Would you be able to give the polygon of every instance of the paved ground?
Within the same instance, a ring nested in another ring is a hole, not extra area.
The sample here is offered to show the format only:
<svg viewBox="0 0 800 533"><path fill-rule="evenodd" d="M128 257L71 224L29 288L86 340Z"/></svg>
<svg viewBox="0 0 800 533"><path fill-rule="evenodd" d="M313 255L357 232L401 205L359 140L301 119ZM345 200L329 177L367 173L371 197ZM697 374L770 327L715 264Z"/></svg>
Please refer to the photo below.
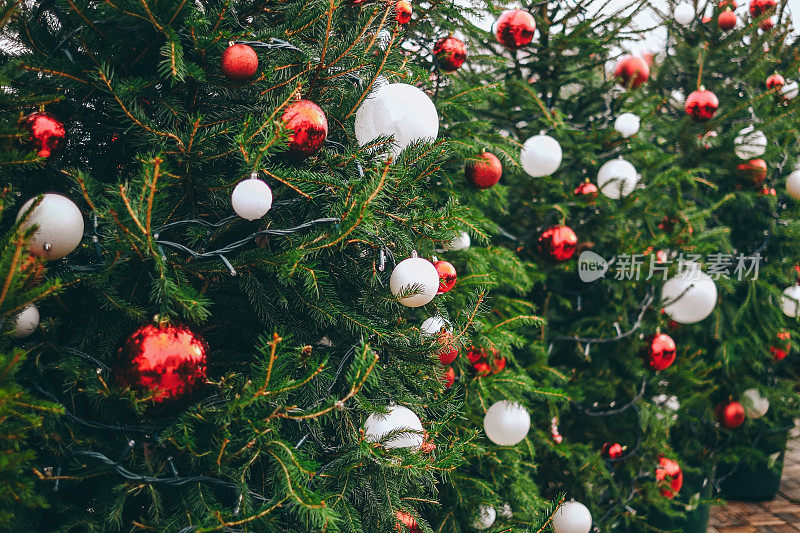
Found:
<svg viewBox="0 0 800 533"><path fill-rule="evenodd" d="M800 434L796 427L788 446L779 495L772 501L757 503L728 502L727 505L714 507L710 521L708 533L753 533L757 532L780 533L800 533Z"/></svg>

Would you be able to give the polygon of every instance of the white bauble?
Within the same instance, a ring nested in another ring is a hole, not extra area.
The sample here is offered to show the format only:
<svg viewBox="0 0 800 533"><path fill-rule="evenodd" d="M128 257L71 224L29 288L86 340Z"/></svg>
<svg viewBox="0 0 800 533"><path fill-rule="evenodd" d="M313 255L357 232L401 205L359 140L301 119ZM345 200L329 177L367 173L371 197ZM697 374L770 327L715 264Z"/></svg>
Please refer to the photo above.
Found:
<svg viewBox="0 0 800 533"><path fill-rule="evenodd" d="M423 322L420 328L423 336L431 336L438 335L443 329L449 331L449 324L444 318L437 314L436 316L430 317Z"/></svg>
<svg viewBox="0 0 800 533"><path fill-rule="evenodd" d="M796 318L800 316L800 285L793 285L784 290L781 299L781 309L785 315Z"/></svg>
<svg viewBox="0 0 800 533"><path fill-rule="evenodd" d="M501 508L497 510L497 515L503 518L509 519L513 517L513 513L510 505L507 501Z"/></svg>
<svg viewBox="0 0 800 533"><path fill-rule="evenodd" d="M404 406L390 405L387 409L389 413L373 413L369 415L364 424L364 439L371 442L381 442L384 437L397 430L405 430L383 442L383 446L388 449L407 448L419 448L423 441L423 428L419 417L412 411Z"/></svg>
<svg viewBox="0 0 800 533"><path fill-rule="evenodd" d="M738 135L734 140L734 151L739 158L747 160L761 156L765 153L768 142L766 135L761 130L755 130L755 126L751 125L739 131Z"/></svg>
<svg viewBox="0 0 800 533"><path fill-rule="evenodd" d="M796 199L800 199L800 170L795 170L787 176L786 183L786 190L789 195Z"/></svg>
<svg viewBox="0 0 800 533"><path fill-rule="evenodd" d="M686 26L690 24L695 18L696 13L694 8L692 4L685 1L678 4L675 9L673 13L674 18L677 23L681 25Z"/></svg>
<svg viewBox="0 0 800 533"><path fill-rule="evenodd" d="M462 231L448 243L444 245L445 250L450 251L459 251L464 250L469 248L471 244L471 239L469 235L466 231Z"/></svg>
<svg viewBox="0 0 800 533"><path fill-rule="evenodd" d="M394 140L390 153L395 156L399 155L405 148L414 142L422 140L432 141L437 137L439 128L439 117L435 106L429 97L417 87L402 83L391 83L377 88L360 106L355 115L355 134L359 145L363 146L382 136L392 136Z"/></svg>
<svg viewBox="0 0 800 533"><path fill-rule="evenodd" d="M784 98L792 100L800 94L800 86L797 81L794 80L788 81L780 88L780 93Z"/></svg>
<svg viewBox="0 0 800 533"><path fill-rule="evenodd" d="M39 227L29 243L31 254L48 259L61 259L77 248L83 236L84 228L84 222L82 214L76 204L64 196L57 194L48 193L43 195L42 201L30 214L20 227L24 231L35 225ZM21 208L16 218L18 222L24 214L36 199L31 197Z"/></svg>
<svg viewBox="0 0 800 533"><path fill-rule="evenodd" d="M618 116L614 123L614 129L624 137L627 138L637 134L640 128L640 118L636 115L632 113L623 113Z"/></svg>
<svg viewBox="0 0 800 533"><path fill-rule="evenodd" d="M30 336L38 327L40 320L40 315L37 307L33 304L28 304L21 312L11 319L14 328L12 331L13 336L17 338L24 338Z"/></svg>
<svg viewBox="0 0 800 533"><path fill-rule="evenodd" d="M491 527L494 523L496 519L496 510L491 506L482 504L478 506L476 518L472 521L472 527L478 530L485 530Z"/></svg>
<svg viewBox="0 0 800 533"><path fill-rule="evenodd" d="M562 160L562 150L560 145L557 140L547 135L541 134L529 138L525 141L521 150L520 157L521 164L526 173L533 177L541 177L549 175L556 171L560 165Z"/></svg>
<svg viewBox="0 0 800 533"><path fill-rule="evenodd" d="M634 190L638 181L638 174L635 167L625 159L619 158L613 159L603 164L598 171L597 180L597 186L601 193L607 197L612 199L616 199L627 196Z"/></svg>
<svg viewBox="0 0 800 533"><path fill-rule="evenodd" d="M686 97L684 91L680 89L676 89L671 92L669 98L670 104L674 107L678 108L683 109L685 105L685 101Z"/></svg>
<svg viewBox="0 0 800 533"><path fill-rule="evenodd" d="M554 533L589 533L592 526L592 517L588 508L580 502L568 501L561 505L553 517L552 523Z"/></svg>
<svg viewBox="0 0 800 533"><path fill-rule="evenodd" d="M701 321L711 314L717 302L717 288L712 278L702 271L696 263L687 263L684 271L666 281L662 286L661 295L662 303L666 303L663 311L673 320L681 324L691 324Z"/></svg>
<svg viewBox="0 0 800 533"><path fill-rule="evenodd" d="M744 408L747 418L756 419L763 417L767 412L770 405L769 400L762 395L757 389L748 389L743 393L741 402Z"/></svg>
<svg viewBox="0 0 800 533"><path fill-rule="evenodd" d="M390 279L390 290L396 296L403 294L407 295L399 300L400 303L409 307L419 307L427 304L432 301L438 290L440 281L438 273L432 263L425 259L417 257L411 257L397 264L392 272Z"/></svg>
<svg viewBox="0 0 800 533"><path fill-rule="evenodd" d="M233 191L231 200L233 209L238 216L247 220L255 220L261 218L270 210L272 203L272 193L270 187L262 180L255 178L251 178L242 181L237 184Z"/></svg>
<svg viewBox="0 0 800 533"><path fill-rule="evenodd" d="M530 415L520 404L502 400L493 404L487 411L484 418L484 429L487 436L494 444L505 446L513 446L520 442L526 437L530 427Z"/></svg>

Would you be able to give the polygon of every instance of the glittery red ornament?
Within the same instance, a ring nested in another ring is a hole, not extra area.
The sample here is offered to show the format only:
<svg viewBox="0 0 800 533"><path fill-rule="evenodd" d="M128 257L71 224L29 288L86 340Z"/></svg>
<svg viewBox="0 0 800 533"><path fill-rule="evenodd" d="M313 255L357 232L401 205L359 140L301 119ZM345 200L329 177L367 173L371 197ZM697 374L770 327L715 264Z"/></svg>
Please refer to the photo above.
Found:
<svg viewBox="0 0 800 533"><path fill-rule="evenodd" d="M719 107L719 103L718 99L714 93L701 87L701 88L690 93L685 102L685 112L696 120L701 121L706 121L713 117Z"/></svg>
<svg viewBox="0 0 800 533"><path fill-rule="evenodd" d="M232 44L223 52L220 63L220 67L224 75L229 79L233 81L242 82L248 80L254 76L258 69L258 56L253 48L244 44Z"/></svg>
<svg viewBox="0 0 800 533"><path fill-rule="evenodd" d="M766 32L771 30L774 26L774 21L771 17L765 19L760 22L759 26L762 31Z"/></svg>
<svg viewBox="0 0 800 533"><path fill-rule="evenodd" d="M582 196L597 197L598 189L596 185L590 181L586 180L576 187L573 193L578 196Z"/></svg>
<svg viewBox="0 0 800 533"><path fill-rule="evenodd" d="M496 356L493 362L493 369L492 373L498 373L505 369L507 362L506 357L498 357Z"/></svg>
<svg viewBox="0 0 800 533"><path fill-rule="evenodd" d="M443 380L446 388L451 388L454 383L456 375L454 370L452 366L447 366L444 372Z"/></svg>
<svg viewBox="0 0 800 533"><path fill-rule="evenodd" d="M434 266L438 274L440 282L437 294L441 295L450 291L455 286L457 279L457 274L453 265L446 261L440 260L433 263Z"/></svg>
<svg viewBox="0 0 800 533"><path fill-rule="evenodd" d="M205 382L206 375L207 347L202 339L185 326L168 326L144 325L126 339L118 351L113 370L116 382L123 387L129 387L152 394L152 398L156 403L188 397Z"/></svg>
<svg viewBox="0 0 800 533"><path fill-rule="evenodd" d="M676 355L676 345L673 339L669 336L662 333L658 333L651 338L649 342L649 364L653 369L658 371L666 369L674 362Z"/></svg>
<svg viewBox="0 0 800 533"><path fill-rule="evenodd" d="M769 76L766 81L766 85L767 89L779 89L785 84L785 80L783 76L776 73Z"/></svg>
<svg viewBox="0 0 800 533"><path fill-rule="evenodd" d="M720 13L717 20L719 28L726 31L733 29L736 25L738 21L738 18L735 12L731 10L725 10Z"/></svg>
<svg viewBox="0 0 800 533"><path fill-rule="evenodd" d="M657 483L663 487L660 491L663 496L669 499L673 498L677 495L681 488L683 483L683 476L682 471L678 463L673 460L663 457L659 457L659 466L655 471Z"/></svg>
<svg viewBox="0 0 800 533"><path fill-rule="evenodd" d="M60 145L67 135L63 124L50 114L43 112L36 112L27 116L22 122L22 127L28 130L30 136L29 141L37 151L37 155L42 158L48 158Z"/></svg>
<svg viewBox="0 0 800 533"><path fill-rule="evenodd" d="M737 171L739 176L751 182L756 185L760 185L767 177L767 165L764 159L756 158L741 163L737 165Z"/></svg>
<svg viewBox="0 0 800 533"><path fill-rule="evenodd" d="M759 17L765 14L772 13L775 9L777 5L777 0L751 0L749 6L749 10L750 14L754 17Z"/></svg>
<svg viewBox="0 0 800 533"><path fill-rule="evenodd" d="M433 49L433 54L440 69L446 72L452 72L458 69L464 62L466 58L466 48L464 42L457 38L450 36L441 39L436 42Z"/></svg>
<svg viewBox="0 0 800 533"><path fill-rule="evenodd" d="M404 531L400 524L406 527L408 532L413 533L423 533L421 528L414 517L408 513L398 510L396 513L396 517L399 523L395 525L395 529L397 533L401 533Z"/></svg>
<svg viewBox="0 0 800 533"><path fill-rule="evenodd" d="M621 457L623 454L623 447L619 443L613 442L606 442L602 447L601 452L603 456L607 458L614 459Z"/></svg>
<svg viewBox="0 0 800 533"><path fill-rule="evenodd" d="M623 87L637 88L648 80L650 72L649 66L643 58L629 55L622 58L617 64L613 75L620 80Z"/></svg>
<svg viewBox="0 0 800 533"><path fill-rule="evenodd" d="M770 346L769 351L772 355L774 360L777 361L783 360L786 356L787 357L791 350L790 336L790 332L787 331L779 332L778 331L777 336L779 340L786 341L785 343L778 346Z"/></svg>
<svg viewBox="0 0 800 533"><path fill-rule="evenodd" d="M534 36L536 28L536 24L533 17L529 12L520 9L506 10L501 14L495 23L494 30L495 35L499 43L509 49L514 50L518 49L530 43Z"/></svg>
<svg viewBox="0 0 800 533"><path fill-rule="evenodd" d="M553 226L543 232L539 238L539 249L542 254L555 261L565 261L571 258L576 251L577 237L573 230L566 226Z"/></svg>
<svg viewBox="0 0 800 533"><path fill-rule="evenodd" d="M736 0L720 0L719 4L718 5L720 9L729 8L735 10L738 6Z"/></svg>
<svg viewBox="0 0 800 533"><path fill-rule="evenodd" d="M288 140L288 148L291 154L305 157L313 155L321 148L325 141L328 133L328 124L325 114L319 106L308 100L300 100L289 105L282 115L282 119L287 129L292 131Z"/></svg>
<svg viewBox="0 0 800 533"><path fill-rule="evenodd" d="M410 22L413 11L412 4L407 0L398 0L395 4L395 19L398 24L404 25Z"/></svg>
<svg viewBox="0 0 800 533"><path fill-rule="evenodd" d="M479 189L487 189L492 187L498 183L502 174L502 165L498 158L492 153L484 152L468 160L465 167L465 173L469 182Z"/></svg>
<svg viewBox="0 0 800 533"><path fill-rule="evenodd" d="M722 425L729 429L735 429L742 425L745 419L745 411L743 406L739 402L733 401L728 401L718 405L715 411L717 418Z"/></svg>
<svg viewBox="0 0 800 533"><path fill-rule="evenodd" d="M474 346L470 346L467 350L466 354L468 360L470 364L474 364L484 357L485 351Z"/></svg>
<svg viewBox="0 0 800 533"><path fill-rule="evenodd" d="M479 361L472 366L478 374L482 376L488 375L492 372L492 368L488 363L483 361Z"/></svg>
<svg viewBox="0 0 800 533"><path fill-rule="evenodd" d="M441 363L444 365L449 365L456 359L459 353L459 349L454 343L452 334L446 331L442 331L439 335L437 339L441 347L437 353Z"/></svg>

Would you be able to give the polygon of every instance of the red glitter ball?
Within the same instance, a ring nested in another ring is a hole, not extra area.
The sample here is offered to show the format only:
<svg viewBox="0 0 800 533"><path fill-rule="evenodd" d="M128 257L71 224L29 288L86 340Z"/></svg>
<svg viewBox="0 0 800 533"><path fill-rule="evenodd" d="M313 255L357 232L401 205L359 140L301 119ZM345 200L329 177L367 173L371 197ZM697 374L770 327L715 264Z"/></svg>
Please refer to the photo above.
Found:
<svg viewBox="0 0 800 533"><path fill-rule="evenodd" d="M446 388L451 388L454 383L456 375L454 370L452 366L447 366L444 372L443 380Z"/></svg>
<svg viewBox="0 0 800 533"><path fill-rule="evenodd" d="M438 40L435 44L433 50L434 56L439 67L446 72L452 72L458 69L463 64L466 59L466 50L465 43L457 38L451 36Z"/></svg>
<svg viewBox="0 0 800 533"><path fill-rule="evenodd" d="M770 13L774 11L777 5L777 0L751 0L749 6L749 10L750 14L754 17L758 17L765 14Z"/></svg>
<svg viewBox="0 0 800 533"><path fill-rule="evenodd" d="M469 182L479 189L487 189L492 187L498 183L502 174L502 165L498 158L492 153L484 152L468 160L465 167L465 173Z"/></svg>
<svg viewBox="0 0 800 533"><path fill-rule="evenodd" d="M777 73L769 76L766 81L766 85L767 89L771 89L780 88L785 84L785 80L783 76Z"/></svg>
<svg viewBox="0 0 800 533"><path fill-rule="evenodd" d="M669 488L662 488L660 492L665 497L671 499L675 497L682 487L683 481L683 476L682 471L678 463L673 460L660 456L659 461L660 466L656 470L656 480L660 482L668 481Z"/></svg>
<svg viewBox="0 0 800 533"><path fill-rule="evenodd" d="M767 178L767 162L763 159L758 158L748 160L737 165L737 170L741 177L753 182L755 185L759 185Z"/></svg>
<svg viewBox="0 0 800 533"><path fill-rule="evenodd" d="M725 30L729 30L733 29L736 25L738 21L737 15L734 11L730 10L725 10L718 15L718 25L720 29Z"/></svg>
<svg viewBox="0 0 800 533"><path fill-rule="evenodd" d="M484 376L492 373L492 369L490 365L483 361L479 361L472 366L478 374Z"/></svg>
<svg viewBox="0 0 800 533"><path fill-rule="evenodd" d="M533 17L528 11L518 9L504 11L499 17L495 23L494 32L498 42L507 48L513 50L520 48L530 43L533 39L536 28L536 24Z"/></svg>
<svg viewBox="0 0 800 533"><path fill-rule="evenodd" d="M685 102L685 112L696 120L701 121L706 121L713 117L719 106L719 101L715 94L708 90L701 88L690 93Z"/></svg>
<svg viewBox="0 0 800 533"><path fill-rule="evenodd" d="M742 425L745 419L745 411L743 406L739 402L733 401L729 401L718 405L715 411L716 416L722 425L729 429L734 429Z"/></svg>
<svg viewBox="0 0 800 533"><path fill-rule="evenodd" d="M673 339L669 336L660 332L652 337L649 344L649 364L653 369L658 371L666 369L674 362L676 355L676 345Z"/></svg>
<svg viewBox="0 0 800 533"><path fill-rule="evenodd" d="M438 356L442 365L449 365L456 359L459 353L459 349L453 342L452 334L446 331L442 331L439 335L437 340L441 346L440 350L438 352Z"/></svg>
<svg viewBox="0 0 800 533"><path fill-rule="evenodd" d="M441 295L450 291L455 286L457 279L457 274L453 265L446 261L440 260L433 263L439 276L440 282L437 294Z"/></svg>
<svg viewBox="0 0 800 533"><path fill-rule="evenodd" d="M601 450L602 455L607 458L615 459L621 457L623 453L623 447L618 443L607 442L603 446Z"/></svg>
<svg viewBox="0 0 800 533"><path fill-rule="evenodd" d="M158 403L188 397L204 383L206 378L207 347L202 339L185 326L166 326L146 325L141 327L128 337L118 351L116 361L113 367L116 382L124 387L129 387L151 393L154 401Z"/></svg>
<svg viewBox="0 0 800 533"><path fill-rule="evenodd" d="M596 197L598 193L598 189L595 184L587 180L582 183L575 188L574 194L580 196L585 196Z"/></svg>
<svg viewBox="0 0 800 533"><path fill-rule="evenodd" d="M406 527L410 533L423 533L421 528L414 517L408 513L401 511L396 511L396 517L399 523L395 525L395 528L398 533L404 532L400 524Z"/></svg>
<svg viewBox="0 0 800 533"><path fill-rule="evenodd" d="M395 19L398 24L404 25L410 22L413 11L412 4L407 0L398 0L395 5Z"/></svg>
<svg viewBox="0 0 800 533"><path fill-rule="evenodd" d="M736 9L738 6L736 0L720 0L719 4L718 5L720 9L722 9L728 7L731 9Z"/></svg>
<svg viewBox="0 0 800 533"><path fill-rule="evenodd" d="M773 357L775 361L779 361L787 357L791 350L791 343L789 342L790 338L790 334L788 331L784 331L777 334L778 339L787 341L786 343L780 346L771 346L769 350Z"/></svg>
<svg viewBox="0 0 800 533"><path fill-rule="evenodd" d="M282 119L287 129L292 131L288 141L288 147L291 154L302 156L310 156L314 154L321 148L325 141L328 133L328 124L325 114L319 106L308 100L300 100L289 105L283 114Z"/></svg>
<svg viewBox="0 0 800 533"><path fill-rule="evenodd" d="M481 359L486 355L485 351L474 346L470 346L467 350L467 358L469 363L473 364L477 362Z"/></svg>
<svg viewBox="0 0 800 533"><path fill-rule="evenodd" d="M32 145L37 149L37 155L42 158L47 158L58 148L67 135L63 124L50 114L43 112L37 112L27 116L23 121L21 126L28 130L30 135L29 140Z"/></svg>
<svg viewBox="0 0 800 533"><path fill-rule="evenodd" d="M648 80L650 72L649 66L643 58L629 55L622 58L617 64L614 72L614 76L620 79L624 87L637 88Z"/></svg>
<svg viewBox="0 0 800 533"><path fill-rule="evenodd" d="M570 259L576 251L577 237L573 230L566 226L553 226L543 232L539 239L539 248L541 252L548 257L556 261L564 261Z"/></svg>
<svg viewBox="0 0 800 533"><path fill-rule="evenodd" d="M505 369L507 362L507 361L505 357L495 357L493 364L494 368L492 373L498 373Z"/></svg>
<svg viewBox="0 0 800 533"><path fill-rule="evenodd" d="M220 65L221 70L226 77L231 80L240 82L248 80L254 76L258 69L259 62L257 54L253 48L244 44L233 44L226 49L222 55Z"/></svg>

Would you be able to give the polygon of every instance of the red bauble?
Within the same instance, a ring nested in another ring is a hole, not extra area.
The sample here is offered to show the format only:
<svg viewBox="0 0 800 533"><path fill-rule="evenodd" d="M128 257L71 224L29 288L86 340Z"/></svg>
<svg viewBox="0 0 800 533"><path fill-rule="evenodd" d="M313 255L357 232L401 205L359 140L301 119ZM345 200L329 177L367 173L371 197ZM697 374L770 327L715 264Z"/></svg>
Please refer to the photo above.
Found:
<svg viewBox="0 0 800 533"><path fill-rule="evenodd" d="M736 25L738 21L737 15L734 11L730 10L726 10L721 12L718 16L718 24L719 28L726 31L733 29Z"/></svg>
<svg viewBox="0 0 800 533"><path fill-rule="evenodd" d="M745 419L745 411L743 406L739 402L733 401L729 401L718 405L715 411L717 418L722 425L729 429L735 429L742 425Z"/></svg>
<svg viewBox="0 0 800 533"><path fill-rule="evenodd" d="M662 496L671 499L675 497L682 487L683 481L682 471L678 463L670 459L663 457L659 457L659 467L656 468L656 480L659 482L668 481L668 486L661 489Z"/></svg>
<svg viewBox="0 0 800 533"><path fill-rule="evenodd" d="M480 189L487 189L492 187L498 183L502 174L502 165L498 158L492 153L484 152L468 160L465 167L465 173L469 182Z"/></svg>
<svg viewBox="0 0 800 533"><path fill-rule="evenodd" d="M454 383L456 375L454 370L452 366L448 366L445 370L443 378L444 383L446 388L451 388Z"/></svg>
<svg viewBox="0 0 800 533"><path fill-rule="evenodd" d="M607 442L603 446L601 450L602 455L607 458L614 459L621 457L623 454L623 447L618 443Z"/></svg>
<svg viewBox="0 0 800 533"><path fill-rule="evenodd" d="M713 117L719 107L719 103L718 99L714 93L701 87L701 88L690 93L685 102L685 112L696 120L701 121L706 121Z"/></svg>
<svg viewBox="0 0 800 533"><path fill-rule="evenodd" d="M772 18L771 17L765 19L761 21L759 25L760 29L764 31L764 32L769 31L774 27L774 22Z"/></svg>
<svg viewBox="0 0 800 533"><path fill-rule="evenodd" d="M309 100L300 100L288 106L282 116L282 120L287 128L292 131L288 140L288 149L293 155L304 156L309 156L314 154L321 148L325 141L328 133L328 124L325 114L319 106Z"/></svg>
<svg viewBox="0 0 800 533"><path fill-rule="evenodd" d="M442 331L438 337L438 341L441 346L438 352L438 356L442 365L449 365L456 359L459 353L459 349L453 342L453 338L452 334L446 331Z"/></svg>
<svg viewBox="0 0 800 533"><path fill-rule="evenodd" d="M470 346L467 350L467 358L470 364L474 364L484 357L485 351L474 346Z"/></svg>
<svg viewBox="0 0 800 533"><path fill-rule="evenodd" d="M536 24L533 17L528 11L518 9L504 11L495 22L494 31L497 41L507 48L513 50L520 48L530 43L534 36L536 28Z"/></svg>
<svg viewBox="0 0 800 533"><path fill-rule="evenodd" d="M473 365L474 370L480 375L484 376L488 375L493 372L491 367L488 363L483 361L479 361Z"/></svg>
<svg viewBox="0 0 800 533"><path fill-rule="evenodd" d="M395 525L395 530L399 533L404 531L400 524L406 527L410 533L423 533L421 528L414 517L408 513L401 511L396 511L396 517L399 523Z"/></svg>
<svg viewBox="0 0 800 533"><path fill-rule="evenodd" d="M752 182L756 185L760 185L767 177L767 165L764 159L756 158L741 163L737 165L737 171L741 177Z"/></svg>
<svg viewBox="0 0 800 533"><path fill-rule="evenodd" d="M777 192L775 188L772 188L767 185L763 185L762 189L760 190L759 191L759 195L764 196L776 196Z"/></svg>
<svg viewBox="0 0 800 533"><path fill-rule="evenodd" d="M648 80L650 72L649 66L643 58L635 56L624 56L617 64L614 73L615 77L620 79L622 85L627 88L628 87L634 88L638 87Z"/></svg>
<svg viewBox="0 0 800 533"><path fill-rule="evenodd" d="M577 186L574 190L574 194L577 196L586 196L590 198L596 198L598 193L598 189L596 185L587 180Z"/></svg>
<svg viewBox="0 0 800 533"><path fill-rule="evenodd" d="M507 361L505 357L499 357L495 356L493 363L493 369L492 373L498 373L505 369Z"/></svg>
<svg viewBox="0 0 800 533"><path fill-rule="evenodd" d="M22 127L28 130L30 136L29 141L37 150L37 155L42 158L47 158L58 148L67 135L63 124L50 114L43 112L35 112L23 119Z"/></svg>
<svg viewBox="0 0 800 533"><path fill-rule="evenodd" d="M395 19L398 24L404 25L410 22L413 11L412 4L407 0L398 0L395 5Z"/></svg>
<svg viewBox="0 0 800 533"><path fill-rule="evenodd" d="M787 357L791 350L790 336L790 332L786 331L778 332L777 336L779 340L786 341L785 344L778 346L771 346L769 350L773 357L775 361L779 361Z"/></svg>
<svg viewBox="0 0 800 533"><path fill-rule="evenodd" d="M658 333L651 338L649 344L649 364L653 369L658 371L666 369L674 362L676 355L676 345L673 339L669 336L662 333Z"/></svg>
<svg viewBox="0 0 800 533"><path fill-rule="evenodd" d="M118 351L113 370L115 381L122 386L144 391L152 394L152 398L156 403L188 397L204 383L206 378L207 347L202 339L185 326L169 326L144 325L126 339Z"/></svg>
<svg viewBox="0 0 800 533"><path fill-rule="evenodd" d="M244 44L231 44L224 52L221 58L220 67L224 75L229 79L233 81L242 82L251 79L257 71L259 62L257 54L253 48Z"/></svg>
<svg viewBox="0 0 800 533"><path fill-rule="evenodd" d="M440 284L437 293L440 295L448 292L455 286L457 279L457 274L453 265L446 261L440 260L433 263L439 276Z"/></svg>
<svg viewBox="0 0 800 533"><path fill-rule="evenodd" d="M452 72L458 69L464 62L466 58L466 48L464 42L457 38L450 36L439 40L434 44L433 52L436 62L441 70L448 72Z"/></svg>
<svg viewBox="0 0 800 533"><path fill-rule="evenodd" d="M573 230L566 226L553 226L543 232L539 238L539 248L540 252L549 258L556 261L564 261L570 259L576 251L577 237Z"/></svg>
<svg viewBox="0 0 800 533"><path fill-rule="evenodd" d="M736 0L720 0L719 5L718 3L719 9L723 9L727 7L733 10L735 10L738 6Z"/></svg>
<svg viewBox="0 0 800 533"><path fill-rule="evenodd" d="M785 80L783 76L777 73L769 76L766 81L766 85L767 89L779 89L785 84Z"/></svg>
<svg viewBox="0 0 800 533"><path fill-rule="evenodd" d="M749 9L750 13L753 17L759 17L765 14L772 13L775 9L777 5L777 0L751 0L749 5Z"/></svg>

